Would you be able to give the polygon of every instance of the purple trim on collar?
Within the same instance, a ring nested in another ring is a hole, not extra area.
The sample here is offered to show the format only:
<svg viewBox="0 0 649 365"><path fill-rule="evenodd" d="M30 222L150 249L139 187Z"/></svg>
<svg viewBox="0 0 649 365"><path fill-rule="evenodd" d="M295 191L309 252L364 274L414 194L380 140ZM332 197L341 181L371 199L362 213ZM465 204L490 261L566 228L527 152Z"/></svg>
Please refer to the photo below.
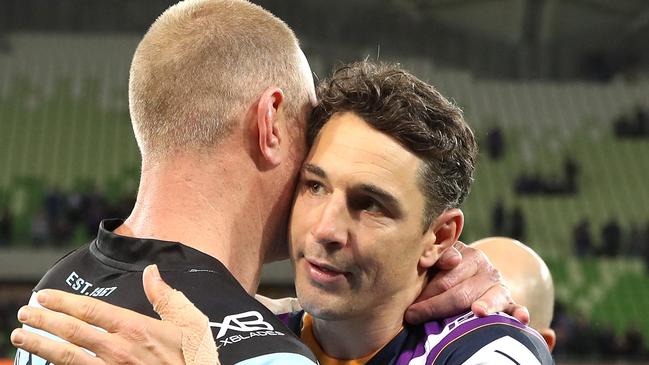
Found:
<svg viewBox="0 0 649 365"><path fill-rule="evenodd" d="M288 326L289 324L289 320L293 314L294 316L295 314L296 313L292 313L288 312L290 313L276 314L276 316L284 325Z"/></svg>
<svg viewBox="0 0 649 365"><path fill-rule="evenodd" d="M441 321L428 322L423 325L423 333L421 338L414 347L408 349L404 349L396 361L395 365L408 365L414 359L422 356L427 353L425 348L430 336L439 335L446 331L446 335L438 340L438 342L432 342L428 345L433 347L427 356L425 364L432 364L434 360L449 344L466 334L476 329L486 326L496 324L502 324L514 326L543 339L538 333L515 319L505 314L499 313L480 318L476 317L471 311L463 314L445 319Z"/></svg>

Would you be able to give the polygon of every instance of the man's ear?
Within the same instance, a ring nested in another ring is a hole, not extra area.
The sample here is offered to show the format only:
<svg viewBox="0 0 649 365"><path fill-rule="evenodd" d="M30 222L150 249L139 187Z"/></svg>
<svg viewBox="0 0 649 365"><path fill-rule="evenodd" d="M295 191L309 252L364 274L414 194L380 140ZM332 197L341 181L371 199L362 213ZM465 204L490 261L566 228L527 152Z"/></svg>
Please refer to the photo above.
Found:
<svg viewBox="0 0 649 365"><path fill-rule="evenodd" d="M284 98L282 90L276 87L272 87L265 90L261 96L257 105L256 122L258 132L260 153L272 166L276 166L280 164L283 158L281 147L283 140L281 121L279 109L283 102Z"/></svg>
<svg viewBox="0 0 649 365"><path fill-rule="evenodd" d="M443 252L457 242L462 231L464 220L463 212L459 209L453 208L444 211L432 222L424 236L425 242L424 250L420 258L419 263L422 268L427 269L433 266L437 261Z"/></svg>
<svg viewBox="0 0 649 365"><path fill-rule="evenodd" d="M550 352L552 352L556 344L556 336L555 331L549 328L544 328L546 329L542 329L538 330L539 332L545 340L548 345Z"/></svg>

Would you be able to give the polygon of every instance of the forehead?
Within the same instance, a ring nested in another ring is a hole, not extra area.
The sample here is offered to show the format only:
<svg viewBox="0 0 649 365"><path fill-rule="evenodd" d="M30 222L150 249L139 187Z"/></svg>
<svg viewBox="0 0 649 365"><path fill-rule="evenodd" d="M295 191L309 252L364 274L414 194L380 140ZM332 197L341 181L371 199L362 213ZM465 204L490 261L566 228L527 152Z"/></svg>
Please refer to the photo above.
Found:
<svg viewBox="0 0 649 365"><path fill-rule="evenodd" d="M387 185L393 193L409 194L419 192L417 185L418 170L421 164L421 159L406 149L391 137L375 129L354 113L347 112L334 114L321 130L315 140L307 161L324 169L329 177L342 179L346 181L370 182L376 185Z"/></svg>

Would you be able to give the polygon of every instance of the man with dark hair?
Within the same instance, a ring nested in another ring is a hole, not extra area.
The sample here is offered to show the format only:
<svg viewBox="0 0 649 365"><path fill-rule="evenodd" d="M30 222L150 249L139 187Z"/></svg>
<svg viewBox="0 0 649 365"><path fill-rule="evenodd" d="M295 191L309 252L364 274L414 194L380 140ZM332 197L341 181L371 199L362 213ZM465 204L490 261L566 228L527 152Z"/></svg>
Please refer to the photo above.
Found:
<svg viewBox="0 0 649 365"><path fill-rule="evenodd" d="M337 113L351 112L367 121L373 128L390 136L424 160L418 172L419 186L426 200L422 223L426 226L430 224L436 212L449 208L459 206L468 193L470 185L473 180L473 171L477 147L471 130L463 121L462 110L447 101L438 91L399 68L385 65L362 62L338 69L332 78L320 84L318 91L319 103L313 111L307 131L307 144L311 146L324 125Z"/></svg>
<svg viewBox="0 0 649 365"><path fill-rule="evenodd" d="M297 294L304 311L285 315L288 324L314 352L322 364L553 364L547 345L539 334L509 316L498 314L479 319L470 312L417 326L403 325L402 317L410 303L418 297L428 280L430 270L442 253L456 243L464 225L463 215L459 207L467 195L472 182L477 149L473 133L463 119L461 110L451 103L432 87L396 66L361 62L341 69L319 86L319 102L313 113L308 135L312 147L303 166L293 208L289 234Z"/></svg>

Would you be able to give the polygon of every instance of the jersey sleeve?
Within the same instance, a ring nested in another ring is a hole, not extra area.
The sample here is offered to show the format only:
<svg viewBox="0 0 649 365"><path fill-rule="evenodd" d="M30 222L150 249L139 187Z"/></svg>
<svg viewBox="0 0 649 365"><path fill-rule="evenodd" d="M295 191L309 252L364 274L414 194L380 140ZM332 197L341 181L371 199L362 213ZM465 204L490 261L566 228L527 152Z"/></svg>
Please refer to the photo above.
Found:
<svg viewBox="0 0 649 365"><path fill-rule="evenodd" d="M472 365L553 365L554 361L544 340L529 330L506 324L492 324L474 330L460 337L448 344L435 360L429 364L449 365L453 364Z"/></svg>

